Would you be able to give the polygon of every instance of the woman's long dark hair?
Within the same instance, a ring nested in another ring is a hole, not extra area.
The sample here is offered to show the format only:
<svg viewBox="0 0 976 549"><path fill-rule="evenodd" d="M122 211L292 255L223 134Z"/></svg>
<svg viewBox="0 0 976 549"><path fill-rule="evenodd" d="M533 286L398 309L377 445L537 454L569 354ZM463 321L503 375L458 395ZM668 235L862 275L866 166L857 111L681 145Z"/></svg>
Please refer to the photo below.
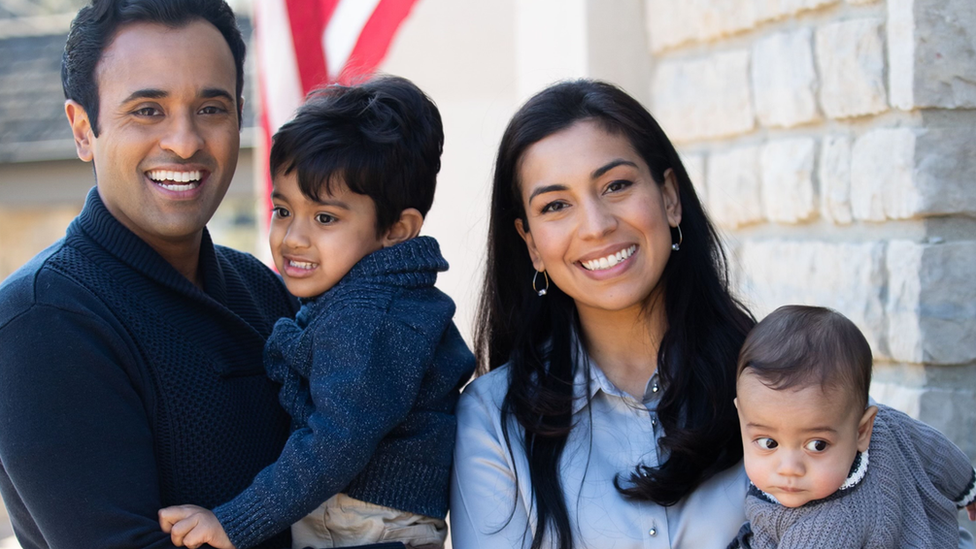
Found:
<svg viewBox="0 0 976 549"><path fill-rule="evenodd" d="M667 327L658 351L658 370L664 389L657 411L665 434L658 443L669 459L655 469L637 463L627 479L617 479L617 487L624 495L668 506L679 501L707 479L737 463L742 455L738 421L733 405L737 353L754 321L750 313L730 294L726 260L716 232L707 217L675 149L654 119L638 102L617 87L599 81L579 80L555 84L530 99L514 116L503 135L496 161L488 236L487 268L480 300L475 342L479 375L509 362L509 386L501 414L506 442L511 446L507 425L513 416L523 429L538 527L531 548L540 548L547 530L559 549L572 548L572 530L557 465L573 425L574 333L577 328L574 302L553 283L542 299L530 287L534 270L524 242L516 232L514 221L525 218L518 174L521 159L531 145L582 120L594 121L611 133L625 136L648 165L656 183L664 184L666 169L674 170L681 204L681 250L671 254L662 276Z"/></svg>

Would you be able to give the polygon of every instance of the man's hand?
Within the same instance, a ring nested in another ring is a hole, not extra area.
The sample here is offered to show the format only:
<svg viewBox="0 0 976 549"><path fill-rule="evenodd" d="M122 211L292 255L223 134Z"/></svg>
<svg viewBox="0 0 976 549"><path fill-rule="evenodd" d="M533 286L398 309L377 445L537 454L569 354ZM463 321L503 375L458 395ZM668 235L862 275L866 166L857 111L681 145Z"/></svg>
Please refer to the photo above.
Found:
<svg viewBox="0 0 976 549"><path fill-rule="evenodd" d="M196 549L204 544L208 544L217 549L236 549L227 536L223 528L213 513L205 508L193 505L181 505L160 509L158 513L160 526L164 532L170 534L172 543L177 546L184 546L190 549Z"/></svg>

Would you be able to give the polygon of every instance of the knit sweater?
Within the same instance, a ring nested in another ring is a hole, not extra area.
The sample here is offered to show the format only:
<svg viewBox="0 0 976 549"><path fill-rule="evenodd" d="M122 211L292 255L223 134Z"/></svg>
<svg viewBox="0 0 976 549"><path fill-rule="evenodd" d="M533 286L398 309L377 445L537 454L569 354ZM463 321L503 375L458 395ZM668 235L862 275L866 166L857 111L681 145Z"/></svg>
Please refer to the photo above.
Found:
<svg viewBox="0 0 976 549"><path fill-rule="evenodd" d="M158 525L157 512L161 507L186 503L213 506L231 499L277 456L288 434L288 418L276 402L277 386L265 376L260 354L277 318L292 315L297 306L276 275L251 256L212 244L205 230L199 259L204 289L195 286L108 212L94 189L79 216L70 224L65 237L9 277L0 287L0 487L20 542L25 549L173 547ZM279 548L289 545L287 535L264 545Z"/></svg>
<svg viewBox="0 0 976 549"><path fill-rule="evenodd" d="M753 486L748 494L745 508L748 521L730 548L774 549L817 548L898 549L907 547L937 549L955 548L961 543L956 511L976 499L976 472L969 460L960 450L938 431L900 412L879 404L879 410L874 426L868 453L867 467L862 480L853 486L797 508L787 508Z"/></svg>
<svg viewBox="0 0 976 549"><path fill-rule="evenodd" d="M452 320L455 309L453 301L434 287L437 272L448 269L434 238L419 237L373 253L361 259L337 285L317 298L305 302L295 320L280 319L264 353L269 376L281 382L280 402L292 417L294 430L277 462L262 471L247 490L214 511L234 545L244 549L304 517L332 495L342 492L363 501L442 519L447 511L448 487L456 427L454 412L460 388L473 372L474 359Z"/></svg>

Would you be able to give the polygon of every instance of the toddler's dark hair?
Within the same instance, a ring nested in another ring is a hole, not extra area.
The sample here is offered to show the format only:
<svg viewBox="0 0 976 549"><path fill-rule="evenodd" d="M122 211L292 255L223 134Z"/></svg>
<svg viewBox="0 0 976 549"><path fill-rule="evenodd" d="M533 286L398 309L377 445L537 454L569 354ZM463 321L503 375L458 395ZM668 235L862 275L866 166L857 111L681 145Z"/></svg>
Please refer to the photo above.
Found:
<svg viewBox="0 0 976 549"><path fill-rule="evenodd" d="M398 220L402 210L415 207L425 217L432 204L443 145L442 121L437 107L416 85L402 77L382 76L354 86L333 85L311 92L294 118L282 126L273 139L269 165L272 176L287 175L296 170L299 187L307 198L318 201L321 192L331 193L334 184L343 183L353 192L369 196L376 206L378 234L382 234Z"/></svg>

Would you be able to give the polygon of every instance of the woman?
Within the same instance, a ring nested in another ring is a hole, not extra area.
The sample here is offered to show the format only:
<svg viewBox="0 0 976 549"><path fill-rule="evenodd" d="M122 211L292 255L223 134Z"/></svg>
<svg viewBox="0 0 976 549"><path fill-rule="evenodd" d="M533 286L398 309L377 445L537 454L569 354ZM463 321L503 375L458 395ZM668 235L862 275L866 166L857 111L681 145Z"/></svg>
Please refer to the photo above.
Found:
<svg viewBox="0 0 976 549"><path fill-rule="evenodd" d="M488 258L476 339L480 376L464 391L459 405L451 513L454 547L544 548L599 547L726 547L744 520L742 508L747 482L740 465L741 445L733 403L736 354L755 320L730 294L722 249L673 146L648 112L618 87L586 80L556 84L530 99L512 119L499 146L491 209Z"/></svg>

